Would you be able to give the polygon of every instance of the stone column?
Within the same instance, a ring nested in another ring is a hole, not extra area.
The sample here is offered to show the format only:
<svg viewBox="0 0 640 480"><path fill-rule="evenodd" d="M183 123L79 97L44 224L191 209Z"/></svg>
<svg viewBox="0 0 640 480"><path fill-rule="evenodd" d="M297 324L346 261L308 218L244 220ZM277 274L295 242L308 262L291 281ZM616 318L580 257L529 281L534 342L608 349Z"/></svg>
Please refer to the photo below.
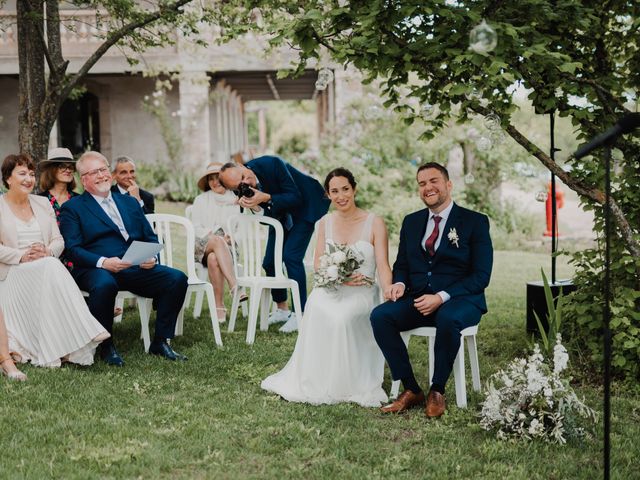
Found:
<svg viewBox="0 0 640 480"><path fill-rule="evenodd" d="M181 75L179 85L179 94L181 118L181 128L183 152L182 157L182 166L193 171L198 171L208 164L211 158L209 116L209 77L205 71L198 72L186 72Z"/></svg>

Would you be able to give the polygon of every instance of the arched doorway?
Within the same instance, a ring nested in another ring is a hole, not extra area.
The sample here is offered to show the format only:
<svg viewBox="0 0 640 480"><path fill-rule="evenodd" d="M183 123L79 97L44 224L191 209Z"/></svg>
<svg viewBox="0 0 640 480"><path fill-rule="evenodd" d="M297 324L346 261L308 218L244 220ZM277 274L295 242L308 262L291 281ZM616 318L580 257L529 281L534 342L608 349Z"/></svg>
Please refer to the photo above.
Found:
<svg viewBox="0 0 640 480"><path fill-rule="evenodd" d="M87 92L77 99L69 99L64 102L60 110L58 118L58 145L63 146L70 149L74 155L90 150L100 151L99 99L96 95Z"/></svg>

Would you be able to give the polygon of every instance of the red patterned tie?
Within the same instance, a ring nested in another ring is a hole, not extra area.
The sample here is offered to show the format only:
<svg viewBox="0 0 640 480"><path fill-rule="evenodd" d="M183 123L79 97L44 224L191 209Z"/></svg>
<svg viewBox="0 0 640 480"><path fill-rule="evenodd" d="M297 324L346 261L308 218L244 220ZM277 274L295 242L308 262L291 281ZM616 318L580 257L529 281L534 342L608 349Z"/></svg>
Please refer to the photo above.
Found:
<svg viewBox="0 0 640 480"><path fill-rule="evenodd" d="M434 246L439 234L439 223L442 218L439 216L434 216L433 219L435 224L434 229L428 238L426 239L425 244L426 251L432 256L435 255L435 251Z"/></svg>

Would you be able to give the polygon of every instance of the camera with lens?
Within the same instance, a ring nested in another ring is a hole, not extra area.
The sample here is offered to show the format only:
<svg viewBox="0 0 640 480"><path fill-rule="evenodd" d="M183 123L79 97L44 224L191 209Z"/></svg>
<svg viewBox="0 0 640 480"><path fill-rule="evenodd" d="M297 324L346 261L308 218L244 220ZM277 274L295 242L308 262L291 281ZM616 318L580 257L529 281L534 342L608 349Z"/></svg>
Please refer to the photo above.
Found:
<svg viewBox="0 0 640 480"><path fill-rule="evenodd" d="M240 183L234 193L239 197L244 197L249 198L254 196L255 192L248 184L244 183Z"/></svg>

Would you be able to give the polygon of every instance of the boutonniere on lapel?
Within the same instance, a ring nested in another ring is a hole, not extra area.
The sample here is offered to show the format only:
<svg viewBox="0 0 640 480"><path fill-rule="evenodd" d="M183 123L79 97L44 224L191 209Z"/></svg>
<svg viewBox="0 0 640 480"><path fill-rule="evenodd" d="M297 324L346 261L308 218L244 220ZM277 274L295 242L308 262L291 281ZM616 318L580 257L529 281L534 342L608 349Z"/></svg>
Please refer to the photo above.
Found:
<svg viewBox="0 0 640 480"><path fill-rule="evenodd" d="M447 237L451 243L455 245L457 247L455 248L459 248L459 238L456 229L452 227L449 231Z"/></svg>

